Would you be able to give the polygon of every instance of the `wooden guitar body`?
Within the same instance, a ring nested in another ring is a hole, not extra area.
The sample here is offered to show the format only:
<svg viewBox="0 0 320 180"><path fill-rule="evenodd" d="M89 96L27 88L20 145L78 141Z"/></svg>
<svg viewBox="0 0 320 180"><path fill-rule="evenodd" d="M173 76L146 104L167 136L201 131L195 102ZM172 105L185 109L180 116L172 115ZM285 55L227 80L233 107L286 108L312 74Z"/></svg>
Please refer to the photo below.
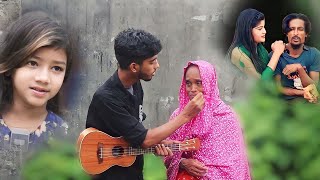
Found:
<svg viewBox="0 0 320 180"><path fill-rule="evenodd" d="M115 165L126 167L131 166L135 161L137 156L146 153L155 153L155 146L148 148L144 149L140 148L134 148L130 147L128 143L121 137L112 137L105 133L94 128L88 128L83 131L80 135L78 139L77 144L80 162L84 170L89 174L99 174L107 170L111 167ZM195 139L187 140L181 143L177 144L170 144L165 146L169 148L173 151L189 151L198 150L200 146L200 141L196 137Z"/></svg>
<svg viewBox="0 0 320 180"><path fill-rule="evenodd" d="M122 138L111 137L107 134L93 128L87 128L81 135L78 140L78 146L79 154L79 158L83 168L87 173L92 174L99 174L103 172L111 167L115 165L126 167L131 166L134 162L137 156L130 156L125 154L125 152L121 153L121 148L129 147L129 144ZM114 147L113 149L114 153L112 155L112 149L110 148L106 149L105 146Z"/></svg>

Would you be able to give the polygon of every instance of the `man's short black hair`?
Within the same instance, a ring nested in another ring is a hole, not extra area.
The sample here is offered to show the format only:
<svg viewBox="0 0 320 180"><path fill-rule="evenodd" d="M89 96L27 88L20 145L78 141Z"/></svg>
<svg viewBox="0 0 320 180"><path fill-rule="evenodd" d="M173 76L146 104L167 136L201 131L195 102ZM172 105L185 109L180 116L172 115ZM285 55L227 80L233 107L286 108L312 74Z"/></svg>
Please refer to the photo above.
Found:
<svg viewBox="0 0 320 180"><path fill-rule="evenodd" d="M288 15L283 19L282 24L282 30L284 34L286 34L290 31L291 31L290 27L289 26L290 21L294 19L300 19L304 21L305 30L306 34L309 34L311 31L311 23L309 19L306 15L299 13L292 13Z"/></svg>
<svg viewBox="0 0 320 180"><path fill-rule="evenodd" d="M143 61L144 60L148 58L152 57L156 55L162 50L162 46L160 40L150 33L143 30L130 28L128 29L123 31L119 33L115 39L114 47L116 58L118 62L121 69L127 69L132 62L134 62L141 65Z"/></svg>

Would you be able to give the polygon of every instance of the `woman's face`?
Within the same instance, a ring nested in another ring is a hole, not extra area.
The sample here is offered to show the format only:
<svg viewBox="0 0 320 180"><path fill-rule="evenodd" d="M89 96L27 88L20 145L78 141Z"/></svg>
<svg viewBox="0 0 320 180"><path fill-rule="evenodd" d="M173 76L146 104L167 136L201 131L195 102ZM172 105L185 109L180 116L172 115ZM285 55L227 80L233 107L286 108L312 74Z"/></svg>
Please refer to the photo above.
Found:
<svg viewBox="0 0 320 180"><path fill-rule="evenodd" d="M265 42L266 29L265 28L265 20L261 20L253 29L252 27L252 35L253 39L256 44Z"/></svg>
<svg viewBox="0 0 320 180"><path fill-rule="evenodd" d="M186 90L188 95L190 99L190 100L196 96L199 92L203 92L202 81L200 76L200 72L198 67L194 65L192 65L187 69L185 77L186 86Z"/></svg>

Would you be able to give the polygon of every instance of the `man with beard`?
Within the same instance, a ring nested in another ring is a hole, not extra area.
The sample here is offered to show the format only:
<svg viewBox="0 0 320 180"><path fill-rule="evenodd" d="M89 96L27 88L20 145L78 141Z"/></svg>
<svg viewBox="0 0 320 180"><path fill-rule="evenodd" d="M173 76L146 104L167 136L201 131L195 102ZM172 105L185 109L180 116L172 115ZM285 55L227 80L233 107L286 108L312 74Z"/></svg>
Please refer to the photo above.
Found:
<svg viewBox="0 0 320 180"><path fill-rule="evenodd" d="M309 35L311 31L311 23L307 16L303 14L293 13L288 15L283 19L282 24L282 29L284 33L287 36L288 42L286 45L286 49L280 57L277 67L275 71L275 78L278 84L282 86L281 91L283 95L286 100L292 100L301 97L306 99L310 102L317 102L317 96L313 96L311 97L307 95L308 93L305 87L312 85L312 87L316 87L311 84L317 84L319 80L320 62L320 52L316 48L307 46L305 44L306 39Z"/></svg>
<svg viewBox="0 0 320 180"><path fill-rule="evenodd" d="M146 116L142 111L143 91L140 80L150 81L159 67L158 60L158 54L162 48L160 41L153 35L143 30L128 29L119 33L115 39L114 44L115 55L118 62L118 68L114 74L96 91L91 102L88 112L86 124L87 128L92 127L104 132L114 137L122 137L132 146L146 148L161 143L161 145L156 145L156 153L159 155L172 155L171 149L164 147L163 143L169 144L174 142L165 142L163 141L177 129L185 123L189 121L198 114L204 105L204 99L202 93L198 95L189 102L181 113L174 120L153 129L147 129L141 124ZM143 156L139 155L131 166L127 167L114 166L102 173L92 177L93 179L132 180L143 180Z"/></svg>

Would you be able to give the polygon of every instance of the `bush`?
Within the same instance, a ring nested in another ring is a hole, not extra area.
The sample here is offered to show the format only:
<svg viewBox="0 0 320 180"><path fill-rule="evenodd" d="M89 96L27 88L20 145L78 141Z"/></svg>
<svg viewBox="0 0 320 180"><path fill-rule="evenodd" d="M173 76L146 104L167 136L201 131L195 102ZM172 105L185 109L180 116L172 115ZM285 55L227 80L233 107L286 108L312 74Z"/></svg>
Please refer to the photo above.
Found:
<svg viewBox="0 0 320 180"><path fill-rule="evenodd" d="M145 159L143 174L144 172L144 179L147 180L165 180L166 178L166 169L164 165L164 163L161 157L156 156L152 154L148 154L144 156L144 161Z"/></svg>
<svg viewBox="0 0 320 180"><path fill-rule="evenodd" d="M260 85L252 93L247 102L243 102L236 105L236 109L241 117L244 127L244 131L253 179L264 180L262 179L273 180L281 180L285 179L294 180L302 179L307 180L319 179L320 173L318 169L320 166L320 153L318 153L320 146L320 142L318 138L320 137L320 104L311 104L304 101L287 102L279 98L279 95L273 85Z"/></svg>
<svg viewBox="0 0 320 180"><path fill-rule="evenodd" d="M50 141L48 147L44 148L37 152L32 155L26 162L22 171L22 179L27 180L71 180L88 180L89 178L82 169L76 152L75 145L71 143L62 142L54 141Z"/></svg>

